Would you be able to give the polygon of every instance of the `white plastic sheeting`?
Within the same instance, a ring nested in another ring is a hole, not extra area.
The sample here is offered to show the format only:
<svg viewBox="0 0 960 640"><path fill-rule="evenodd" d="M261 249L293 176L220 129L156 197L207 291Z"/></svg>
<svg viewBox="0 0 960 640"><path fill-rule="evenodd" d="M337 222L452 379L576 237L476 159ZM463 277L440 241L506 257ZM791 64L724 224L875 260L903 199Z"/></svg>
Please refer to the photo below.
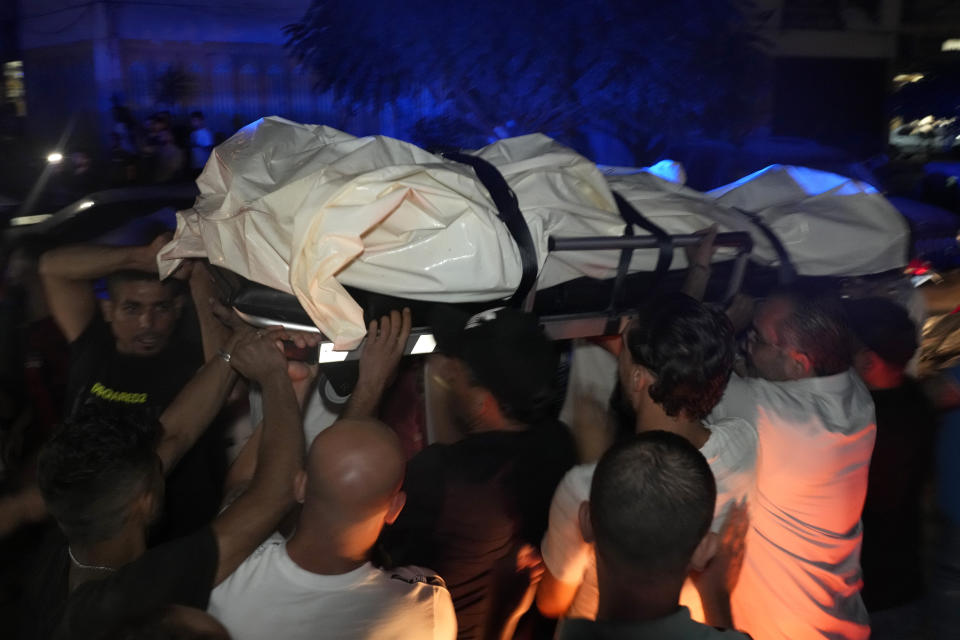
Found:
<svg viewBox="0 0 960 640"><path fill-rule="evenodd" d="M497 300L513 294L523 273L520 255L491 198L470 167L436 156L408 143L381 136L358 138L331 128L267 118L247 126L215 149L198 181L201 193L192 209L179 212L176 236L158 257L162 276L170 274L182 258L202 257L252 280L295 295L319 328L341 349L355 348L365 334L361 309L344 289L343 285L414 299L459 302ZM547 253L548 237L617 236L625 229L610 188L619 192L649 219L673 234L692 233L716 221L722 230L750 230L759 260L772 263L776 256L766 239L730 206L742 207L770 220L803 274L855 274L882 271L904 264L907 228L897 212L868 186L836 176L815 194L802 179L810 171L780 166L706 195L646 171L605 177L592 162L541 134L502 140L474 153L497 167L517 197L536 247L539 289L582 276L612 277L620 254L616 251ZM635 251L631 270L653 270L657 251ZM677 251L671 268L685 268L684 253Z"/></svg>
<svg viewBox="0 0 960 640"><path fill-rule="evenodd" d="M277 118L268 118L249 125L215 149L197 182L201 193L193 209L179 212L175 238L159 255L162 277L170 273L182 257L204 257L249 279L295 295L317 325L340 348L354 348L365 335L362 311L340 284L412 298L442 297L454 301L498 298L511 294L519 283L521 271L520 255L487 193L469 167L444 160L407 143L380 137L357 138L327 127L297 124Z"/></svg>
<svg viewBox="0 0 960 640"><path fill-rule="evenodd" d="M883 272L905 266L908 260L909 228L906 221L890 203L869 184L834 174L801 167L774 165L708 193L720 205L742 209L759 215L780 240L800 275L819 276L834 275L857 276ZM767 239L754 233L755 247L751 259L762 264L773 264L778 259Z"/></svg>

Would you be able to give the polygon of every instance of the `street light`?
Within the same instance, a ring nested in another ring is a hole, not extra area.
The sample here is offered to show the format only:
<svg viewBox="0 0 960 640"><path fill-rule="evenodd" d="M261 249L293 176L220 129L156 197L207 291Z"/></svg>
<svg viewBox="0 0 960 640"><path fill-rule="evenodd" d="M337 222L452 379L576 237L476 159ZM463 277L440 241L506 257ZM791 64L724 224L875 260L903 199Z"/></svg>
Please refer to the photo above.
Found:
<svg viewBox="0 0 960 640"><path fill-rule="evenodd" d="M56 164L60 163L63 159L62 153L54 151L49 154L46 159L49 164Z"/></svg>

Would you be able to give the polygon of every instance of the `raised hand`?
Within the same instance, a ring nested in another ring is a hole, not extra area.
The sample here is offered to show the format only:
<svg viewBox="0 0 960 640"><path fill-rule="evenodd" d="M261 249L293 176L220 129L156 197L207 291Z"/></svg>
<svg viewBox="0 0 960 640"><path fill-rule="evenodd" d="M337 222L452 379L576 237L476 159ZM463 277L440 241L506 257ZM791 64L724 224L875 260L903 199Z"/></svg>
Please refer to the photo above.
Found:
<svg viewBox="0 0 960 640"><path fill-rule="evenodd" d="M714 243L718 232L718 225L714 224L704 229L698 230L695 234L703 237L697 244L685 247L686 256L690 267L697 266L709 268L715 249Z"/></svg>
<svg viewBox="0 0 960 640"><path fill-rule="evenodd" d="M367 336L359 362L359 376L358 383L373 384L382 389L389 385L394 376L411 330L411 311L405 307L402 312L394 311L370 323Z"/></svg>
<svg viewBox="0 0 960 640"><path fill-rule="evenodd" d="M353 393L342 417L362 417L375 415L383 394L395 376L398 365L411 329L411 312L406 308L401 312L393 311L388 315L370 323L367 336L360 359L358 380Z"/></svg>

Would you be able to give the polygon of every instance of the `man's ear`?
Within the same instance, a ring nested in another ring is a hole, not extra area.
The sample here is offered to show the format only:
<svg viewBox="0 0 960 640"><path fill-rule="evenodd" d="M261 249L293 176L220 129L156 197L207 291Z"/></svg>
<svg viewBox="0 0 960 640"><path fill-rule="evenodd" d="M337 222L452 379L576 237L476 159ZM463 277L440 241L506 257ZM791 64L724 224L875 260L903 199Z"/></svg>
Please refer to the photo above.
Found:
<svg viewBox="0 0 960 640"><path fill-rule="evenodd" d="M702 571L716 554L719 549L719 536L710 530L704 537L696 547L690 561L690 569L697 571Z"/></svg>
<svg viewBox="0 0 960 640"><path fill-rule="evenodd" d="M301 469L296 474L294 480L294 485L295 499L299 504L303 504L305 500L307 481L307 475L305 470Z"/></svg>
<svg viewBox="0 0 960 640"><path fill-rule="evenodd" d="M588 543L593 543L595 540L594 533L590 516L590 505L589 501L583 501L580 505L578 513L580 528L583 539Z"/></svg>
<svg viewBox="0 0 960 640"><path fill-rule="evenodd" d="M143 491L135 498L131 508L132 515L135 515L136 519L146 525L152 524L160 514L161 510L160 497L156 492L147 489Z"/></svg>
<svg viewBox="0 0 960 640"><path fill-rule="evenodd" d="M393 524L401 512L406 500L406 493L401 490L392 498L388 508L388 510L384 520L386 524Z"/></svg>
<svg viewBox="0 0 960 640"><path fill-rule="evenodd" d="M113 321L113 317L115 308L113 301L110 299L104 299L100 300L101 310L103 317L107 323L111 323Z"/></svg>
<svg viewBox="0 0 960 640"><path fill-rule="evenodd" d="M789 359L788 366L788 373L792 379L799 379L813 376L813 365L812 361L806 353L791 349L786 353Z"/></svg>
<svg viewBox="0 0 960 640"><path fill-rule="evenodd" d="M475 415L482 416L486 424L498 424L504 420L504 417L499 402L496 398L489 390L479 387L472 387L470 393L469 397L474 409Z"/></svg>
<svg viewBox="0 0 960 640"><path fill-rule="evenodd" d="M643 367L632 363L630 370L630 384L632 393L637 394L643 391L650 383L650 379L649 372Z"/></svg>

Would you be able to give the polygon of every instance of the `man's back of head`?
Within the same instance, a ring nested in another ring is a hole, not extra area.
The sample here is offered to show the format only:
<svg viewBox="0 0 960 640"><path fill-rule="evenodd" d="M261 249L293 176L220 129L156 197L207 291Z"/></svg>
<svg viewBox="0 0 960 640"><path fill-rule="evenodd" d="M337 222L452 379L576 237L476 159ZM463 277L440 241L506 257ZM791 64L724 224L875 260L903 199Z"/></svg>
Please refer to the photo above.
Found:
<svg viewBox="0 0 960 640"><path fill-rule="evenodd" d="M392 522L402 509L405 497L401 489L404 477L405 457L398 438L390 428L375 419L345 419L337 422L315 438L308 455L307 469L298 489L304 505L299 526L306 532L322 531L327 535L343 538L340 550L349 555L365 553L375 542L383 525Z"/></svg>
<svg viewBox="0 0 960 640"><path fill-rule="evenodd" d="M118 534L129 521L131 506L137 497L148 492L156 494L155 507L159 507L163 491L161 464L155 450L161 431L158 423L142 424L118 412L118 415L101 414L78 418L63 425L42 448L38 464L38 483L48 508L72 544L88 544L107 540ZM154 513L144 515L146 525Z"/></svg>
<svg viewBox="0 0 960 640"><path fill-rule="evenodd" d="M889 388L898 385L902 380L905 371L918 346L916 326L903 306L887 298L873 297L845 301L844 308L854 344L854 366L870 389Z"/></svg>
<svg viewBox="0 0 960 640"><path fill-rule="evenodd" d="M558 354L532 314L508 307L488 310L470 317L442 308L435 313L433 323L440 353L460 363L451 373L450 385L455 400L456 410L465 414L459 417L473 427L479 422L488 422L482 428L496 428L496 420L487 420L491 413L516 426L531 426L544 423L559 409L557 380ZM482 390L497 403L497 412L472 411L474 404L482 405L476 394L476 390Z"/></svg>
<svg viewBox="0 0 960 640"><path fill-rule="evenodd" d="M682 436L663 431L652 431L642 433L611 448L599 461L592 481L589 506L589 518L600 564L623 575L645 582L652 581L676 582L677 595L695 551L709 530L716 498L716 484L708 463L701 453Z"/></svg>
<svg viewBox="0 0 960 640"><path fill-rule="evenodd" d="M414 568L400 567L388 571L374 567L368 558L384 524L394 521L406 499L401 487L404 477L405 458L396 434L387 426L372 418L341 419L315 437L308 454L306 471L297 477L297 495L303 506L295 533L287 542L270 541L243 562L235 573L213 591L209 610L237 638L264 638L278 631L283 638L343 637L348 638L391 637L418 638L452 637L456 632L453 605L442 583Z"/></svg>
<svg viewBox="0 0 960 640"><path fill-rule="evenodd" d="M662 406L667 416L676 417L682 413L687 419L700 420L705 418L721 398L731 374L735 353L735 345L732 326L723 312L703 304L684 294L671 294L660 298L645 306L624 333L625 356L632 364L645 368L657 379L648 389L652 400Z"/></svg>

